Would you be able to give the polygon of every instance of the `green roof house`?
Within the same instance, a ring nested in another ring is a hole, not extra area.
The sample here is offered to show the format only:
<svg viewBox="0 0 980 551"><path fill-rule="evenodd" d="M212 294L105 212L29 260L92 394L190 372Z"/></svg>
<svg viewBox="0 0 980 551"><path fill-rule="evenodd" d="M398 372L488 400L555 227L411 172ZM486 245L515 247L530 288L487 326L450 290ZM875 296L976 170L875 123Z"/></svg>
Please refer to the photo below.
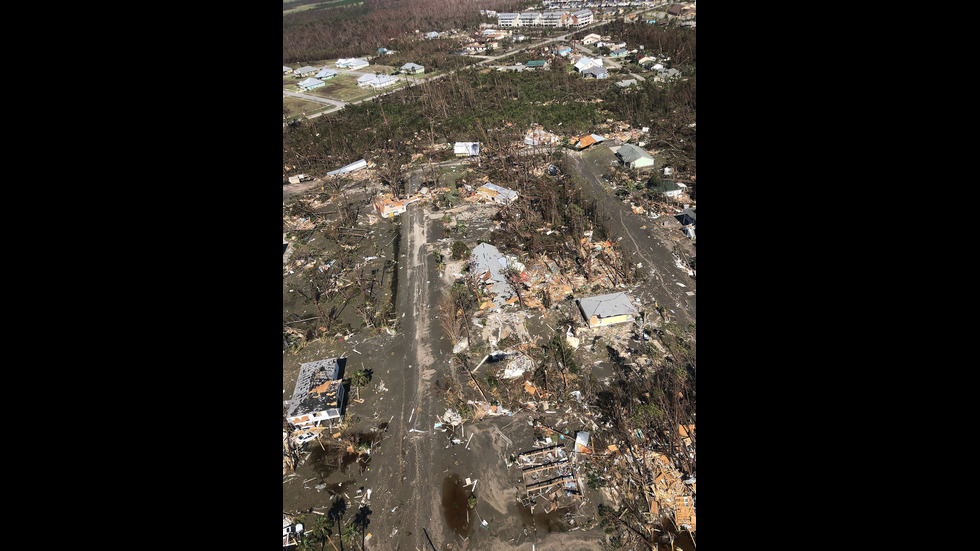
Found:
<svg viewBox="0 0 980 551"><path fill-rule="evenodd" d="M680 195L683 189L673 180L664 180L649 188L649 191L656 193L662 193L666 196L673 197Z"/></svg>

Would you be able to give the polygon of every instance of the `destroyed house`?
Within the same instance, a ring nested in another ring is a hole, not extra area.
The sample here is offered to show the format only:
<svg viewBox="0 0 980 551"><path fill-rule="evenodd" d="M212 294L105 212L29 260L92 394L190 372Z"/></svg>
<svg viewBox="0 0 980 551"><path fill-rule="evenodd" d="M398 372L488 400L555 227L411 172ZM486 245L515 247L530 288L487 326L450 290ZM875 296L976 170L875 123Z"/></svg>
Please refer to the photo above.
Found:
<svg viewBox="0 0 980 551"><path fill-rule="evenodd" d="M590 146L601 142L605 140L605 138L601 136L594 134L590 134L583 136L579 139L576 147L579 149L584 149Z"/></svg>
<svg viewBox="0 0 980 551"><path fill-rule="evenodd" d="M379 215L384 218L390 218L403 213L407 210L407 205L419 201L419 198L410 196L408 199L397 200L388 195L379 196L378 200L374 204Z"/></svg>
<svg viewBox="0 0 980 551"><path fill-rule="evenodd" d="M316 424L324 420L339 418L343 409L344 388L340 377L347 359L332 358L301 364L299 373L293 395L287 406L287 419L293 425L298 427Z"/></svg>
<svg viewBox="0 0 980 551"><path fill-rule="evenodd" d="M473 250L469 261L471 274L477 284L483 286L492 299L493 304L499 307L504 305L512 298L516 299L516 293L513 287L506 279L507 270L513 268L519 271L524 271L524 266L514 260L510 260L499 252L497 248L487 243L480 243Z"/></svg>
<svg viewBox="0 0 980 551"><path fill-rule="evenodd" d="M327 173L328 176L338 175L358 170L367 167L367 162L364 158L353 163L347 165L341 168Z"/></svg>
<svg viewBox="0 0 980 551"><path fill-rule="evenodd" d="M477 194L494 202L500 204L509 204L517 198L518 194L516 191L490 183L486 183L477 190Z"/></svg>
<svg viewBox="0 0 980 551"><path fill-rule="evenodd" d="M692 225L696 226L696 209L689 208L685 208L680 222L684 225Z"/></svg>
<svg viewBox="0 0 980 551"><path fill-rule="evenodd" d="M633 306L629 297L622 292L580 299L578 302L581 312L592 328L621 323L632 322L638 313Z"/></svg>

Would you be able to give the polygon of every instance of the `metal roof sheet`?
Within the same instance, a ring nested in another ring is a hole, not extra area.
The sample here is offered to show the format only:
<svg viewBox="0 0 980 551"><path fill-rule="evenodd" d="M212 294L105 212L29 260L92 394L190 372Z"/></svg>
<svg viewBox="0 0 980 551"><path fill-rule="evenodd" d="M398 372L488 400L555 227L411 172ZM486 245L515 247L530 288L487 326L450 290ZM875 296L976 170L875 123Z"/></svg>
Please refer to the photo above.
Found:
<svg viewBox="0 0 980 551"><path fill-rule="evenodd" d="M600 318L612 317L627 314L634 315L638 315L637 311L633 306L631 299L623 292L620 292L579 299L580 308L587 319L591 318L594 315Z"/></svg>

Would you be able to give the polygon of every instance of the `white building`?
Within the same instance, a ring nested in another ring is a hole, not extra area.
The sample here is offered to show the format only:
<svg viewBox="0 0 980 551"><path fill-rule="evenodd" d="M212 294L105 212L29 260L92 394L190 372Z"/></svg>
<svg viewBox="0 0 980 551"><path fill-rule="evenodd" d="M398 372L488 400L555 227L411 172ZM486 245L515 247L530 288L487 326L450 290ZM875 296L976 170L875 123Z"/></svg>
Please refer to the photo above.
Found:
<svg viewBox="0 0 980 551"><path fill-rule="evenodd" d="M586 9L573 12L563 11L508 13L497 13L499 27L525 27L534 26L557 27L583 27L593 22L593 15L591 10Z"/></svg>
<svg viewBox="0 0 980 551"><path fill-rule="evenodd" d="M298 86L303 90L311 90L325 85L325 83L315 78L310 77L298 83Z"/></svg>
<svg viewBox="0 0 980 551"><path fill-rule="evenodd" d="M454 147L454 154L459 157L466 156L479 156L480 142L455 142Z"/></svg>
<svg viewBox="0 0 980 551"><path fill-rule="evenodd" d="M361 68L366 67L370 64L367 61L361 58L341 58L336 62L336 66L355 70Z"/></svg>
<svg viewBox="0 0 980 551"><path fill-rule="evenodd" d="M586 10L581 10L571 13L570 19L571 19L569 24L574 27L582 27L591 24L593 21L593 14L591 10L585 9Z"/></svg>
<svg viewBox="0 0 980 551"><path fill-rule="evenodd" d="M513 27L520 26L518 19L519 13L499 13L498 16L498 25L502 27Z"/></svg>
<svg viewBox="0 0 980 551"><path fill-rule="evenodd" d="M603 63L601 58L596 58L582 57L574 65L575 69L581 73L593 67L601 67Z"/></svg>
<svg viewBox="0 0 980 551"><path fill-rule="evenodd" d="M306 363L301 365L293 395L287 407L287 419L293 426L300 427L316 425L325 420L339 418L343 407L344 388L339 374L347 360L339 357Z"/></svg>

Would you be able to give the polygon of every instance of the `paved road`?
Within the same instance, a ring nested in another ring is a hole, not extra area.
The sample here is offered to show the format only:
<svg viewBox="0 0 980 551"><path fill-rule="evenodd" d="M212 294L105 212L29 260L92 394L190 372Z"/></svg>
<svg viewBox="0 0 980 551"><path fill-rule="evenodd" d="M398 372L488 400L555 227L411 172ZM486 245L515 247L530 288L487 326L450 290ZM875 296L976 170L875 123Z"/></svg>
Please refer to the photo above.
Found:
<svg viewBox="0 0 980 551"><path fill-rule="evenodd" d="M469 56L482 58L481 61L463 67L468 68L481 66L496 62L503 58L515 55L529 49L540 47L556 41L567 41L569 35L584 30L588 30L606 23L608 21L600 21L557 37L548 39L514 50L495 56ZM334 108L307 116L306 118L315 118L327 113L331 113L348 105L369 101L401 89L397 88L388 90L374 96L353 102L344 102L323 97L284 91L282 95L333 105ZM337 72L359 77L367 73L341 69ZM441 78L456 71L456 70L426 78L423 81L429 81ZM416 85L414 79L409 81L408 87ZM409 80L404 77L394 77L398 80Z"/></svg>

